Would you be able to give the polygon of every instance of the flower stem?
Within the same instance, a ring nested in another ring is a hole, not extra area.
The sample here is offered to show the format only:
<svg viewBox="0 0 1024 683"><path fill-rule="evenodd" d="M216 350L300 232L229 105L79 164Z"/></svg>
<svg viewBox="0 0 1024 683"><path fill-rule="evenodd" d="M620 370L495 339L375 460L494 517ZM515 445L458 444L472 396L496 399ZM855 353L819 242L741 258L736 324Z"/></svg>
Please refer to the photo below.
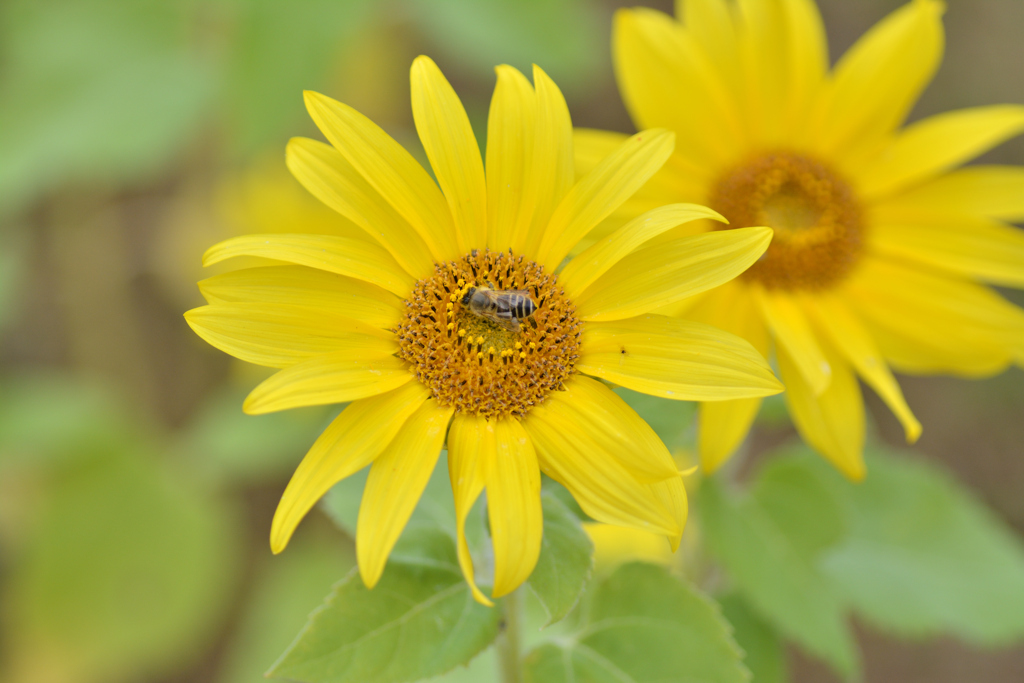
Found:
<svg viewBox="0 0 1024 683"><path fill-rule="evenodd" d="M520 648L521 612L521 591L518 589L502 599L504 611L504 629L496 642L501 678L501 683L522 683L522 669Z"/></svg>

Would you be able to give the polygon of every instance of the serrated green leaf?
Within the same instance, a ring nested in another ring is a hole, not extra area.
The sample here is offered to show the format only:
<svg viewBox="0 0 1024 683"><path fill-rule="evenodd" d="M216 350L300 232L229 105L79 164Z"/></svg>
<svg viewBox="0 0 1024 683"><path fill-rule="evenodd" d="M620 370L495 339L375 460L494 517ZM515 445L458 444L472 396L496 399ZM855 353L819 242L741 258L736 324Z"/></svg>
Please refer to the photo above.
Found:
<svg viewBox="0 0 1024 683"><path fill-rule="evenodd" d="M712 477L702 483L698 497L698 509L710 548L725 567L738 588L762 616L777 626L782 633L797 642L809 652L824 659L845 676L855 676L859 666L854 642L844 617L843 605L831 586L793 540L779 528L770 515L753 499L738 499L724 491Z"/></svg>
<svg viewBox="0 0 1024 683"><path fill-rule="evenodd" d="M686 583L669 575L664 569L653 565L636 563L623 566L597 587L589 604L578 634L556 643L542 645L530 652L524 660L525 680L531 683L571 683L575 681L602 683L691 683L695 681L710 683L741 683L749 680L749 674L740 662L740 652L715 604Z"/></svg>
<svg viewBox="0 0 1024 683"><path fill-rule="evenodd" d="M733 628L733 636L745 654L743 661L745 665L751 672L755 683L786 683L789 679L788 667L783 642L773 628L754 613L750 606L739 595L733 594L720 599L723 615Z"/></svg>
<svg viewBox="0 0 1024 683"><path fill-rule="evenodd" d="M482 606L474 600L456 562L454 545L445 537L446 544L434 561L421 560L390 561L378 585L372 590L367 589L355 571L336 587L325 604L312 614L306 627L292 645L272 668L268 675L309 683L403 683L439 675L469 661L492 642L498 633L500 610Z"/></svg>
<svg viewBox="0 0 1024 683"><path fill-rule="evenodd" d="M690 401L676 401L648 395L621 387L616 387L612 390L618 395L649 424L670 451L682 448L692 448L695 442L695 420L697 403Z"/></svg>
<svg viewBox="0 0 1024 683"><path fill-rule="evenodd" d="M577 603L590 577L593 563L593 544L575 515L552 493L543 492L541 497L544 517L542 548L537 564L527 583L548 615L544 627L562 620Z"/></svg>

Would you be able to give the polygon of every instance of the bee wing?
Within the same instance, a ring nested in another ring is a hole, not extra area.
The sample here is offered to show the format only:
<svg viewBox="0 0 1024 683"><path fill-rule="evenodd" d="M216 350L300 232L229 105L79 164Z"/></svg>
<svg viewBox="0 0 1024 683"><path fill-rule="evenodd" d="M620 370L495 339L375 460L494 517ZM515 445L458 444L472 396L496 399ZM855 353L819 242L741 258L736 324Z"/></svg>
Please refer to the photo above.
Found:
<svg viewBox="0 0 1024 683"><path fill-rule="evenodd" d="M513 295L517 295L533 299L532 298L532 293L528 290L504 290L505 294Z"/></svg>

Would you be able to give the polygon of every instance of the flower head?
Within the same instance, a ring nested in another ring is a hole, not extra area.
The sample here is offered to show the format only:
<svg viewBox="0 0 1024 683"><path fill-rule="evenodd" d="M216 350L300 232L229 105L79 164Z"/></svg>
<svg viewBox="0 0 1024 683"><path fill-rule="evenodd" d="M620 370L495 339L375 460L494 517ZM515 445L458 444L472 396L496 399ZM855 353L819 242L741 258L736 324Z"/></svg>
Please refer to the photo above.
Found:
<svg viewBox="0 0 1024 683"><path fill-rule="evenodd" d="M679 3L678 20L649 9L623 10L616 16L613 43L620 90L638 127L661 126L677 133L676 152L656 176L591 236L596 238L650 207L677 201L699 202L719 211L730 224L692 223L662 237L667 239L697 232L767 224L776 234L760 261L735 281L674 311L740 334L766 355L774 349L790 413L803 438L853 480L863 476L864 409L857 376L873 388L902 422L909 442L916 440L921 430L889 368L916 374L987 375L1024 360L1024 313L985 285L1024 286L1024 233L1002 222L1024 219L1024 168L983 166L950 170L1024 129L1024 106L994 106L947 113L903 127L906 116L939 63L943 42L940 1L914 0L876 25L829 71L825 35L812 0L687 0ZM759 398L702 404L699 440L705 470L717 469L745 436L758 409ZM623 138L611 133L576 131L577 170L584 171Z"/></svg>
<svg viewBox="0 0 1024 683"><path fill-rule="evenodd" d="M200 283L209 305L186 313L190 326L209 343L243 360L281 369L247 397L245 411L259 413L307 405L350 402L313 445L283 494L271 531L272 550L282 551L302 517L333 484L370 465L357 526L357 558L364 582L374 586L445 445L455 500L459 562L479 601L489 600L476 586L463 528L469 510L485 489L495 564L493 595L505 595L527 579L539 555L542 534L541 471L566 486L586 512L599 521L653 531L677 543L686 517L686 496L677 466L655 433L598 377L635 390L683 400L706 400L770 395L782 390L763 358L744 340L702 324L648 313L728 281L756 261L768 245L770 230L756 227L677 239L652 249L648 240L686 221L721 218L708 208L680 204L657 208L615 231L562 267L579 240L633 194L672 153L673 134L651 129L627 140L578 182L574 182L572 131L567 108L558 88L536 67L533 85L515 69L500 66L488 124L488 147L482 158L462 105L434 62L420 56L412 66L412 103L416 126L438 183L396 142L354 109L313 92L305 95L309 113L332 145L299 138L288 143L287 165L309 191L365 231L363 235L256 235L227 240L206 252L206 264L242 255L267 257L289 265L239 270Z"/></svg>

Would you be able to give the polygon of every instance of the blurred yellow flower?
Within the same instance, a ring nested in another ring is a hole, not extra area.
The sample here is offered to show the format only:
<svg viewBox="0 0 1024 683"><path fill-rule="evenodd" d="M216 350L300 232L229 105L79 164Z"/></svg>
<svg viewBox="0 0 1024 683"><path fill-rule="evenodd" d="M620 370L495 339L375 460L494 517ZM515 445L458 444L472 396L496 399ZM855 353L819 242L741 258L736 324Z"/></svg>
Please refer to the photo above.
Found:
<svg viewBox="0 0 1024 683"><path fill-rule="evenodd" d="M984 284L1024 287L1024 234L1003 222L1024 220L1024 168L983 166L949 170L1024 130L1024 106L993 106L941 114L901 128L906 116L939 63L943 47L942 4L933 0L916 0L895 11L864 36L830 71L821 19L812 0L686 0L677 4L678 21L649 9L620 10L615 19L613 46L620 91L638 127L662 126L677 133L677 150L659 173L595 233L594 237L651 207L674 201L700 202L722 212L733 228L768 224L776 234L765 256L739 279L674 312L742 335L765 355L773 345L790 413L802 437L852 480L863 477L864 410L857 375L873 388L902 422L909 442L916 440L921 430L889 368L912 374L988 375L1024 361L1024 313ZM742 441L758 410L759 398L701 405L699 442L704 469L714 471ZM581 130L576 133L577 170L584 173L625 138L618 134ZM667 234L666 238L724 227L704 221Z"/></svg>
<svg viewBox="0 0 1024 683"><path fill-rule="evenodd" d="M686 496L677 466L651 428L598 378L640 391L691 401L771 395L782 389L764 360L746 341L708 326L646 313L732 279L764 253L772 233L763 227L686 237L651 250L643 242L683 222L718 216L706 208L690 205L661 206L599 242L554 274L578 241L648 179L672 153L672 133L646 131L626 140L575 185L571 122L562 94L542 70L535 68L533 85L518 71L502 65L489 114L487 156L482 157L461 102L434 62L420 56L411 70L414 121L439 184L394 139L354 109L317 93L306 93L307 109L331 145L294 138L287 148L287 166L310 192L365 231L360 235L261 234L229 239L206 252L207 265L237 256L260 256L291 264L232 271L199 283L209 305L185 314L191 327L210 344L245 361L281 369L251 392L243 408L253 415L300 406L351 402L313 445L283 494L271 531L271 549L281 552L304 515L333 484L371 464L357 523L357 557L363 581L375 585L447 442L448 465L455 498L459 562L479 602L489 601L477 587L463 529L467 513L486 488L495 563L494 597L510 593L529 576L539 555L542 531L540 472L566 485L586 512L599 521L644 529L678 540L686 518ZM493 319L470 310L472 287L522 291L536 309L520 321Z"/></svg>
<svg viewBox="0 0 1024 683"><path fill-rule="evenodd" d="M667 566L672 563L673 554L672 549L663 536L659 536L648 531L637 529L592 522L586 522L583 526L594 545L594 562L596 571L603 573L609 572L619 565L634 561L640 561Z"/></svg>

